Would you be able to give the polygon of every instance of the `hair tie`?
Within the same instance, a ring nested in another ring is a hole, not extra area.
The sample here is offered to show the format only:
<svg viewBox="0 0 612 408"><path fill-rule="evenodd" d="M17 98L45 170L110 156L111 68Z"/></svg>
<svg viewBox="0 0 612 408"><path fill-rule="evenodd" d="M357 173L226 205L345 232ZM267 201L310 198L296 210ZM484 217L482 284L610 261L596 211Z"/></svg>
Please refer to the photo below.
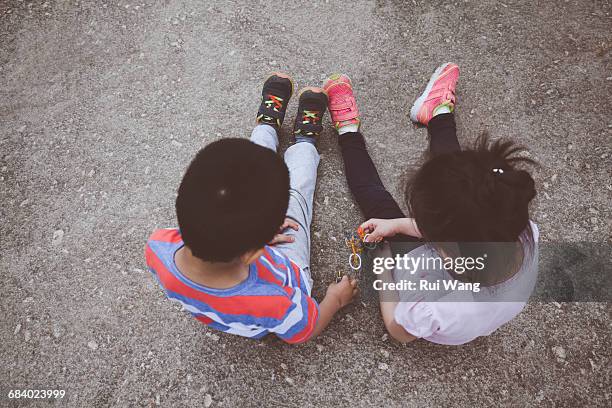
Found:
<svg viewBox="0 0 612 408"><path fill-rule="evenodd" d="M494 168L492 169L494 173L504 174L502 173L504 173L503 169L499 168Z"/></svg>

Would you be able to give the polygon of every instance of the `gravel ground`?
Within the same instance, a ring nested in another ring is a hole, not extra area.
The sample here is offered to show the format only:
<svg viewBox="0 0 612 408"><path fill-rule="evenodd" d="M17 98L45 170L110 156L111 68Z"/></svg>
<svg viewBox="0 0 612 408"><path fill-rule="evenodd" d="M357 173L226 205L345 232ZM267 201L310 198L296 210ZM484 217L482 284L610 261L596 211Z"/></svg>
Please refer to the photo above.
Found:
<svg viewBox="0 0 612 408"><path fill-rule="evenodd" d="M320 339L294 348L273 339L256 342L208 330L164 299L143 263L143 244L153 228L175 225L173 202L181 174L195 152L206 143L227 136L247 136L252 126L262 81L272 69L291 72L299 85L317 85L331 72L344 71L351 75L364 118L363 131L386 186L399 198L402 174L422 156L427 132L411 125L406 112L436 66L450 59L462 68L457 115L461 143L468 143L485 130L494 137L509 136L528 146L541 167L535 172L539 194L532 212L545 241L611 242L611 27L611 1L356 1L271 2L193 1L2 1L0 7L0 275L4 285L0 310L1 406L47 405L41 401L7 401L8 389L66 389L66 397L50 404L77 407L130 406L417 406L611 406L610 356L610 303L531 303L521 315L491 336L457 348L419 342L403 346L388 340L374 301L358 302L339 317ZM333 132L329 127L323 135L314 225L313 269L318 298L337 270L346 268L342 236L362 220L349 194Z"/></svg>

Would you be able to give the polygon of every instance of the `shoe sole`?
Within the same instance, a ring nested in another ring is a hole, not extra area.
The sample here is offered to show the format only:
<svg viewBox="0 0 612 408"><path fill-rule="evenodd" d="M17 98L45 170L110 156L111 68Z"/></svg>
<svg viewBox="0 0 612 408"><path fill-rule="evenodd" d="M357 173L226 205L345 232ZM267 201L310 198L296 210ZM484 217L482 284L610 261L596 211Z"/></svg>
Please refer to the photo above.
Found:
<svg viewBox="0 0 612 408"><path fill-rule="evenodd" d="M424 91L416 100L410 110L410 119L414 122L419 123L417 116L422 106L430 92L434 84L439 78L444 69L449 65L453 63L448 62L441 65L435 70L430 79Z"/></svg>

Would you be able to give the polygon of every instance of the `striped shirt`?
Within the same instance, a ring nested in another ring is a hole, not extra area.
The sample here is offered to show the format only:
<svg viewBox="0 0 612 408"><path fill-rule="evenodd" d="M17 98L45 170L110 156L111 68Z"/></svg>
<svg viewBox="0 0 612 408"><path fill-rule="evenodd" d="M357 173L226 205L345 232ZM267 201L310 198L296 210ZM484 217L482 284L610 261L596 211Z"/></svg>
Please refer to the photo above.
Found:
<svg viewBox="0 0 612 408"><path fill-rule="evenodd" d="M247 279L233 287L225 289L210 288L191 281L179 271L174 261L175 253L184 245L178 229L159 229L152 234L146 244L145 255L148 268L156 278L168 298L179 303L198 320L212 328L225 332L258 339L272 332L287 343L300 343L310 339L318 317L318 304L310 295L311 289L300 268L283 254L271 247L265 246L263 255L250 265Z"/></svg>

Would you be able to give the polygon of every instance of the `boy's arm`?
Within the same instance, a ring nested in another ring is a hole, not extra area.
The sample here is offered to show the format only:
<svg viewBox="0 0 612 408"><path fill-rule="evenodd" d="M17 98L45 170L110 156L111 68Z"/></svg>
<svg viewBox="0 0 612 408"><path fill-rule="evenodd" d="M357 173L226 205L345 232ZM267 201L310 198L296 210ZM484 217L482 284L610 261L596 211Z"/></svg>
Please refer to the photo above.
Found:
<svg viewBox="0 0 612 408"><path fill-rule="evenodd" d="M319 303L319 313L315 328L309 340L314 338L324 331L331 321L334 315L342 308L351 302L353 298L357 293L358 289L356 279L350 279L345 275L340 282L331 284L328 288L325 298Z"/></svg>
<svg viewBox="0 0 612 408"><path fill-rule="evenodd" d="M313 298L306 296L302 296L299 303L295 303L296 307L301 309L300 313L296 315L296 309L290 311L286 318L286 323L281 324L282 331L271 330L279 337L286 342L292 344L304 343L314 338L322 332L329 324L336 313L350 302L357 292L357 281L351 280L346 276L338 283L333 283L328 287L326 296L318 306L316 302ZM296 319L297 316L302 318Z"/></svg>

